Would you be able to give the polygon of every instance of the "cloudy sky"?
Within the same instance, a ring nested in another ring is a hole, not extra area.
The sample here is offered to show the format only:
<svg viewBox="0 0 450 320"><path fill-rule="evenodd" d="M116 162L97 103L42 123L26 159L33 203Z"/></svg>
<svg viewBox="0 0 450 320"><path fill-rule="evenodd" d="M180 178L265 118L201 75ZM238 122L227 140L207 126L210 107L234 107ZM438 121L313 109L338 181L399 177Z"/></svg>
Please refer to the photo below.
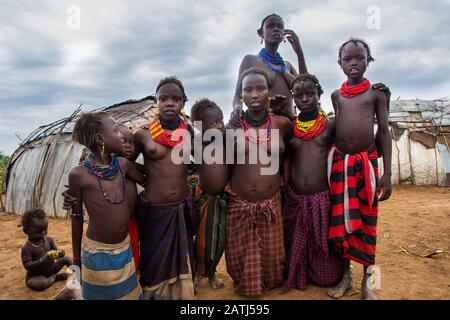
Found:
<svg viewBox="0 0 450 320"><path fill-rule="evenodd" d="M208 96L222 107L227 118L230 110L239 64L245 54L256 54L261 47L256 31L265 15L277 13L284 18L285 27L296 31L302 43L309 71L317 75L325 90L321 104L330 109L330 95L345 79L336 62L338 45L352 36L366 39L371 46L376 61L368 68L367 77L373 82L385 82L391 89L393 98L410 99L414 98L435 99L450 95L450 29L449 24L450 0L358 1L275 0L271 1L249 0L192 1L188 0L138 1L101 0L95 1L60 0L44 1L0 1L0 150L10 155L19 144L15 134L23 138L38 126L52 122L70 114L82 102L85 110L106 106L129 99L138 99L153 93L160 78L175 74L184 82L189 100L186 106L187 112L196 99ZM285 59L296 64L296 58L289 43L281 44L279 52Z"/></svg>

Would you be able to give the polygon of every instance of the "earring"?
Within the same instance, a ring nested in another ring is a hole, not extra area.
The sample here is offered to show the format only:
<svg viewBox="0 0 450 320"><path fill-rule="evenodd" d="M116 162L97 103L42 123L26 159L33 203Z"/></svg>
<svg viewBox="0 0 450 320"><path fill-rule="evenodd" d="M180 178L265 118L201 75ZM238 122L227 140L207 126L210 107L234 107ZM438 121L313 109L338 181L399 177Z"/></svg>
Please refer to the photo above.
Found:
<svg viewBox="0 0 450 320"><path fill-rule="evenodd" d="M244 102L243 98L241 98L240 101L241 104L245 103Z"/></svg>
<svg viewBox="0 0 450 320"><path fill-rule="evenodd" d="M102 159L104 159L104 153L105 145L103 142L102 147Z"/></svg>
<svg viewBox="0 0 450 320"><path fill-rule="evenodd" d="M263 42L263 37L261 37L260 44L264 43Z"/></svg>

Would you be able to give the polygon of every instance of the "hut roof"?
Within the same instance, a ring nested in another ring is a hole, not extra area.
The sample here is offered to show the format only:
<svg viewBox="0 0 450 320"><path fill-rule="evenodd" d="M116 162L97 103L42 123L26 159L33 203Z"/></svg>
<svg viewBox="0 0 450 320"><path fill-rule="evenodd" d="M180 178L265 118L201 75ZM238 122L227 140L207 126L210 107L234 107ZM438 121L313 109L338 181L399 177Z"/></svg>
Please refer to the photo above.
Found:
<svg viewBox="0 0 450 320"><path fill-rule="evenodd" d="M37 128L23 141L13 155L6 172L6 211L22 214L26 210L32 207L39 206L43 208L49 216L65 217L67 213L62 210L62 198L60 194L65 188L70 170L77 165L83 149L81 145L72 143L72 131L81 111L81 105L70 116ZM106 111L120 124L124 125L133 130L146 126L155 114L156 106L154 97L150 96L139 100L128 100L108 107L96 109L90 112Z"/></svg>

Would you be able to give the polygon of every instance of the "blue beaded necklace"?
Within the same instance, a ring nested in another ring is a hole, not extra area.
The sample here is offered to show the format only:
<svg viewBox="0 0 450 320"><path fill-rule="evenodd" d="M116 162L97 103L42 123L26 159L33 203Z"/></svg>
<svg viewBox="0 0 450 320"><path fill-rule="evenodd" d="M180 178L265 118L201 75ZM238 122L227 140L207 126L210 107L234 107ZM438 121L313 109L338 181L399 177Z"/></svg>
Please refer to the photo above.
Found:
<svg viewBox="0 0 450 320"><path fill-rule="evenodd" d="M106 201L114 205L121 204L125 200L126 188L125 177L118 160L115 156L111 156L111 162L107 165L97 165L94 158L91 153L83 162L83 166L90 174L95 176L102 194ZM102 184L101 183L100 179L110 180L114 178L118 171L120 171L122 177L123 189L122 199L118 201L110 200Z"/></svg>
<svg viewBox="0 0 450 320"><path fill-rule="evenodd" d="M270 53L266 48L263 48L259 51L258 56L262 62L263 62L266 67L275 72L281 74L285 72L286 68L286 66L283 59L278 52L275 55ZM272 65L280 65L280 68L276 68Z"/></svg>

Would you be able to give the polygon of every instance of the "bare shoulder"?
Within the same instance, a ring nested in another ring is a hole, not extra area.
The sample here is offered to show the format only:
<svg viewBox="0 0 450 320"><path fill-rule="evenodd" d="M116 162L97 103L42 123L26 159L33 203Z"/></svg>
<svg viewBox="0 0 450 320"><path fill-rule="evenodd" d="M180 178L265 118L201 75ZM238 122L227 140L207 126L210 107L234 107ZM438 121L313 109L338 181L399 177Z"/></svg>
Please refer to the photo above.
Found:
<svg viewBox="0 0 450 320"><path fill-rule="evenodd" d="M246 55L245 55L241 63L241 69L244 70L254 65L255 61L259 58L256 55L248 54Z"/></svg>
<svg viewBox="0 0 450 320"><path fill-rule="evenodd" d="M140 139L143 137L145 137L147 133L147 130L143 128L141 128L137 130L134 134L135 138Z"/></svg>
<svg viewBox="0 0 450 320"><path fill-rule="evenodd" d="M272 117L272 121L273 121L276 127L280 128L289 129L291 126L292 128L292 123L287 117L278 115L273 115Z"/></svg>
<svg viewBox="0 0 450 320"><path fill-rule="evenodd" d="M53 244L51 243L55 244L54 239L52 237L48 236L47 236L44 238L46 239L48 243Z"/></svg>
<svg viewBox="0 0 450 320"><path fill-rule="evenodd" d="M131 162L127 159L123 157L117 157L117 158L119 162L120 167L124 169L124 170L128 170L131 166Z"/></svg>
<svg viewBox="0 0 450 320"><path fill-rule="evenodd" d="M387 102L387 98L385 93L383 91L372 88L371 87L371 92L373 96L373 97L377 99L377 101L384 102L386 103Z"/></svg>
<svg viewBox="0 0 450 320"><path fill-rule="evenodd" d="M85 170L84 169L81 165L79 165L71 169L71 171L69 173L69 179L72 178L79 178L83 175Z"/></svg>
<svg viewBox="0 0 450 320"><path fill-rule="evenodd" d="M31 247L28 241L28 239L23 245L21 248L21 250L22 254L27 253L30 251L31 251Z"/></svg>
<svg viewBox="0 0 450 320"><path fill-rule="evenodd" d="M146 138L147 139L149 137L148 132L148 130L143 128L140 128L134 133L135 141L140 144L143 144Z"/></svg>
<svg viewBox="0 0 450 320"><path fill-rule="evenodd" d="M339 94L339 89L335 90L331 95L331 98L335 100L338 98Z"/></svg>

